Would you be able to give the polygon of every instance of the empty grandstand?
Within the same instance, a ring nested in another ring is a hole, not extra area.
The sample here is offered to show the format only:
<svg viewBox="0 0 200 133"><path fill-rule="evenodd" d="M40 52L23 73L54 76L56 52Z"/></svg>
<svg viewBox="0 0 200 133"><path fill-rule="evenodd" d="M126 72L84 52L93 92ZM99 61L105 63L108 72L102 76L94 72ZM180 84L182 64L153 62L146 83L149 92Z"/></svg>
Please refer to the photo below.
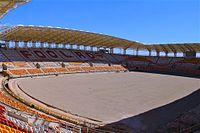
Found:
<svg viewBox="0 0 200 133"><path fill-rule="evenodd" d="M164 44L145 44L107 35L64 28L59 28L36 26L21 26L3 27L0 33L1 46L0 51L0 67L1 75L0 79L2 83L0 90L0 133L98 133L153 132L190 132L198 130L200 126L200 122L199 107L200 103L198 99L200 95L198 90L200 82L198 78L200 74L200 59L196 56L200 49L200 43ZM9 11L30 1L22 0L4 0L0 2L0 17L2 17ZM115 53L116 48L123 49L123 53L119 54ZM145 51L149 56L139 55L140 51ZM137 53L135 54L127 54L128 50ZM174 76L172 75L181 75L185 77ZM178 56L181 52L182 56ZM165 75L160 74L165 73Z"/></svg>

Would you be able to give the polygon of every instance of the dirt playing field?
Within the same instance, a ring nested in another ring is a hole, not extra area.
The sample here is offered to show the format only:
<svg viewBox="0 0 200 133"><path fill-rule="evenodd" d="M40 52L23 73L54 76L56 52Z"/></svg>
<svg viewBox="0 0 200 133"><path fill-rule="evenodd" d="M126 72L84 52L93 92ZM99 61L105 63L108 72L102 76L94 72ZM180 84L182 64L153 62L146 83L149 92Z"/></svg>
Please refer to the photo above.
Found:
<svg viewBox="0 0 200 133"><path fill-rule="evenodd" d="M47 77L33 78L19 79L18 85L27 93L36 98L44 102L62 109L73 113L82 116L99 120L108 123L114 122L137 115L150 110L167 104L184 97L199 89L200 83L199 79L190 78L174 76L133 72L129 72L125 73L104 73L82 74L71 74L55 77Z"/></svg>

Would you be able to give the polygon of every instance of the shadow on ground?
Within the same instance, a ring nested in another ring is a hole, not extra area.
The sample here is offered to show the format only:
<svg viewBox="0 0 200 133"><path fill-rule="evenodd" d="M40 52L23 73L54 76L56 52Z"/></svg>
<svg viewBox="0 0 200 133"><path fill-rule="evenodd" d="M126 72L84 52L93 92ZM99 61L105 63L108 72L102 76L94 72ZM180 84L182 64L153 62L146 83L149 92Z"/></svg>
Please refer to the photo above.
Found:
<svg viewBox="0 0 200 133"><path fill-rule="evenodd" d="M171 103L155 109L145 112L141 114L124 119L120 120L116 122L112 123L109 124L102 128L108 128L112 127L119 129L125 129L129 131L130 132L149 133L153 133L157 132L158 127L164 125L173 120L185 112L186 112L200 104L200 89L192 93L187 96L175 101ZM172 132L174 131L169 131Z"/></svg>

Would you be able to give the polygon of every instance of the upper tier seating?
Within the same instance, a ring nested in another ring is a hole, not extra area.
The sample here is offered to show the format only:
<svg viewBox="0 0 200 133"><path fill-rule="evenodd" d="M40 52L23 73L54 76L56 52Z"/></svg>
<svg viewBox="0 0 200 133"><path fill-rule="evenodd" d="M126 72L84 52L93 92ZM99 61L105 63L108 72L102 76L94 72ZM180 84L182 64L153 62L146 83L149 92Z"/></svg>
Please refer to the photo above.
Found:
<svg viewBox="0 0 200 133"><path fill-rule="evenodd" d="M2 53L3 54L10 60L8 61L24 61L24 58L20 55L18 54L17 50L13 49L0 49L0 50Z"/></svg>
<svg viewBox="0 0 200 133"><path fill-rule="evenodd" d="M172 59L173 58L167 57L160 57L157 62L156 64L161 65L169 65Z"/></svg>
<svg viewBox="0 0 200 133"><path fill-rule="evenodd" d="M32 54L30 50L26 49L17 49L18 52L23 59L24 57L24 60L28 61L26 62L38 61L38 59Z"/></svg>
<svg viewBox="0 0 200 133"><path fill-rule="evenodd" d="M111 56L117 60L117 62L122 62L129 58L129 56L127 55L122 55L114 54Z"/></svg>
<svg viewBox="0 0 200 133"><path fill-rule="evenodd" d="M102 55L103 61L104 62L116 63L119 61L113 57L112 54L102 53L95 53L100 56L101 58ZM98 61L102 61L102 60L100 57L100 60Z"/></svg>
<svg viewBox="0 0 200 133"><path fill-rule="evenodd" d="M65 61L63 62L74 61L79 61L81 60L77 58L70 50L65 50L67 49L63 50L65 49L56 49L58 50L54 50L57 54L58 56L63 58L62 61L62 62Z"/></svg>
<svg viewBox="0 0 200 133"><path fill-rule="evenodd" d="M46 54L51 61L55 61L60 62L58 61L63 61L64 57L62 56L66 55L62 52L59 52L62 50L54 49L55 50L49 49L40 49L44 52L42 53L46 53Z"/></svg>
<svg viewBox="0 0 200 133"><path fill-rule="evenodd" d="M193 64L200 64L200 59L189 58L187 59L183 59L179 61L176 61L175 64L181 63L180 64L186 63Z"/></svg>
<svg viewBox="0 0 200 133"><path fill-rule="evenodd" d="M0 58L1 62L9 62L9 61L4 54L0 51Z"/></svg>

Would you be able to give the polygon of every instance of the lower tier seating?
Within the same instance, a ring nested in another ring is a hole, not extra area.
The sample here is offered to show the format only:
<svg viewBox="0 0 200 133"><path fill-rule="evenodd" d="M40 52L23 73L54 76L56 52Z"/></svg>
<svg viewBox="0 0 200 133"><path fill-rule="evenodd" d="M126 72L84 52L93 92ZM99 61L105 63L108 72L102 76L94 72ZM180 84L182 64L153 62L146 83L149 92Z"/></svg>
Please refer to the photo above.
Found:
<svg viewBox="0 0 200 133"><path fill-rule="evenodd" d="M46 115L40 113L30 108L25 105L14 100L5 95L4 93L0 91L0 102L4 103L5 104L21 111L29 113L35 115L33 114L37 115L42 118L48 121L58 121L57 119L50 117Z"/></svg>
<svg viewBox="0 0 200 133"><path fill-rule="evenodd" d="M17 125L18 124L8 119L9 117L7 114L6 108L4 106L0 105L0 132L5 133L3 132L8 133L12 133L12 132L16 133L14 132L19 133L23 133L21 132L26 133L32 133L32 131L30 130L27 129L29 128L25 128L21 126L23 124Z"/></svg>
<svg viewBox="0 0 200 133"><path fill-rule="evenodd" d="M65 68L54 68L56 72L60 73L69 71Z"/></svg>
<svg viewBox="0 0 200 133"><path fill-rule="evenodd" d="M36 68L31 68L33 69L27 69L27 71L31 74L40 74L44 72L40 69Z"/></svg>
<svg viewBox="0 0 200 133"><path fill-rule="evenodd" d="M29 73L24 69L19 69L11 70L13 69L9 70L8 69L8 73L12 75L28 75Z"/></svg>
<svg viewBox="0 0 200 133"><path fill-rule="evenodd" d="M42 71L45 73L56 73L56 70L53 68L42 68Z"/></svg>
<svg viewBox="0 0 200 133"><path fill-rule="evenodd" d="M88 66L85 66L81 67L83 71L88 72L92 72L96 71L95 67Z"/></svg>
<svg viewBox="0 0 200 133"><path fill-rule="evenodd" d="M67 67L68 71L71 72L82 72L83 70L82 71L81 67Z"/></svg>

